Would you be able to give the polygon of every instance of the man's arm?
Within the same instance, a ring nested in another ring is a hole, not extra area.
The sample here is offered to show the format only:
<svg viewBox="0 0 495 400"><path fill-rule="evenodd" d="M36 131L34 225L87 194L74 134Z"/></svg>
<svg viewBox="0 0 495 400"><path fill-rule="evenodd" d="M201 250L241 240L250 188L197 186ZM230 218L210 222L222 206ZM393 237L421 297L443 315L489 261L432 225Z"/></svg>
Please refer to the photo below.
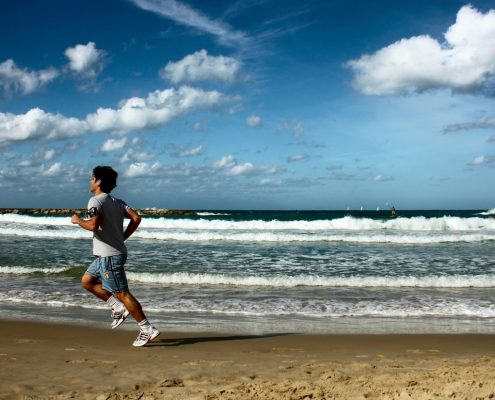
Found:
<svg viewBox="0 0 495 400"><path fill-rule="evenodd" d="M126 211L126 215L130 220L130 221L124 233L124 240L127 240L135 231L138 227L141 221L141 217L136 211L131 208L127 208Z"/></svg>
<svg viewBox="0 0 495 400"><path fill-rule="evenodd" d="M84 219L80 218L77 214L73 214L71 218L71 222L74 224L77 224L84 229L89 230L87 231L97 232L100 226L101 222L101 216L99 215L94 216L88 219Z"/></svg>

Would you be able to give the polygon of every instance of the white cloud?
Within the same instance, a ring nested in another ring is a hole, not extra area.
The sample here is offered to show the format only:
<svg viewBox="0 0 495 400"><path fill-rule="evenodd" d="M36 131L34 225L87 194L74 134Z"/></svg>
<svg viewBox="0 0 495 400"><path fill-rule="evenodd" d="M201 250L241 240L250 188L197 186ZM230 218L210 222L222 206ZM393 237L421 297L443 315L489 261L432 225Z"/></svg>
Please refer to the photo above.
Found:
<svg viewBox="0 0 495 400"><path fill-rule="evenodd" d="M254 115L250 115L252 116L247 117L246 121L246 125L249 127L253 128L257 128L262 126L262 121L261 117Z"/></svg>
<svg viewBox="0 0 495 400"><path fill-rule="evenodd" d="M294 127L293 132L294 137L298 137L302 135L305 131L306 130L305 125L302 121L298 121Z"/></svg>
<svg viewBox="0 0 495 400"><path fill-rule="evenodd" d="M201 145L191 149L184 149L180 151L179 150L176 154L177 157L193 157L202 154L204 151L204 147Z"/></svg>
<svg viewBox="0 0 495 400"><path fill-rule="evenodd" d="M468 165L474 166L478 166L491 164L495 162L495 157L493 156L477 156L479 157L475 157Z"/></svg>
<svg viewBox="0 0 495 400"><path fill-rule="evenodd" d="M19 167L23 168L27 167L31 167L32 165L32 161L28 160L24 160L20 161L17 165Z"/></svg>
<svg viewBox="0 0 495 400"><path fill-rule="evenodd" d="M193 122L192 129L195 131L199 131L203 129L203 124L204 126L203 122L199 121L198 121L194 123Z"/></svg>
<svg viewBox="0 0 495 400"><path fill-rule="evenodd" d="M5 93L20 92L24 94L35 92L59 76L59 72L53 67L37 71L31 71L19 68L12 59L9 59L0 64L0 84L3 88Z"/></svg>
<svg viewBox="0 0 495 400"><path fill-rule="evenodd" d="M294 154L296 155L289 156L287 161L290 162L295 162L304 160L309 158L309 156L304 154Z"/></svg>
<svg viewBox="0 0 495 400"><path fill-rule="evenodd" d="M45 162L52 160L60 153L60 150L52 149L54 148L49 149L41 147L38 147L37 150L31 153L16 157L16 159L22 157L26 157L30 159L25 159L18 161L16 165L19 167L26 167L43 166Z"/></svg>
<svg viewBox="0 0 495 400"><path fill-rule="evenodd" d="M160 72L161 79L166 79L176 84L183 82L191 83L210 80L217 80L229 82L234 82L237 78L238 73L241 66L241 62L233 58L221 56L209 56L206 50L203 49L191 55L188 55L181 60L175 63L169 62Z"/></svg>
<svg viewBox="0 0 495 400"><path fill-rule="evenodd" d="M68 118L61 115L48 113L38 108L30 109L26 114L17 115L9 113L0 113L0 144L10 142L21 141L35 139L53 140L76 136L84 132L87 128L86 122L73 118Z"/></svg>
<svg viewBox="0 0 495 400"><path fill-rule="evenodd" d="M213 163L213 170L218 170L222 171L225 176L253 176L267 174L272 175L282 173L283 169L273 166L255 166L249 162L243 163L239 163L234 156L230 155L225 156Z"/></svg>
<svg viewBox="0 0 495 400"><path fill-rule="evenodd" d="M57 162L45 169L45 167L41 166L40 170L40 174L43 176L52 177L50 176L55 176L61 173L63 169L61 162Z"/></svg>
<svg viewBox="0 0 495 400"><path fill-rule="evenodd" d="M244 33L233 30L229 25L216 20L213 20L198 11L193 9L187 5L174 0L130 0L137 6L143 9L171 19L179 24L191 27L203 32L213 35L218 38L221 43L236 46L246 44L248 40Z"/></svg>
<svg viewBox="0 0 495 400"><path fill-rule="evenodd" d="M94 113L87 115L85 120L80 120L76 118L69 118L59 114L48 113L38 108L34 108L23 114L0 113L0 144L34 139L55 140L76 136L88 131L93 132L120 132L124 133L135 130L151 128L168 123L174 119L196 111L211 110L217 108L226 103L231 104L238 99L229 97L217 91L206 91L184 86L177 90L173 89L151 92L146 99L136 97L124 100L118 109L100 108ZM117 140L106 144L105 147L118 145Z"/></svg>
<svg viewBox="0 0 495 400"><path fill-rule="evenodd" d="M278 132L283 132L292 130L292 135L296 138L300 136L306 131L306 127L304 121L290 122L285 121L280 124L277 128Z"/></svg>
<svg viewBox="0 0 495 400"><path fill-rule="evenodd" d="M195 111L215 108L226 102L228 97L216 91L205 91L187 86L183 86L178 89L169 89L162 91L157 91L150 93L146 99L135 97L122 101L119 109L100 108L94 113L87 116L86 120L93 131L111 131L126 132L139 129L146 129L165 124L178 117Z"/></svg>
<svg viewBox="0 0 495 400"><path fill-rule="evenodd" d="M395 42L371 55L365 55L356 60L352 60L346 64L355 72L353 85L356 90L368 95L393 95L411 92L420 92L432 89L448 88L454 91L475 93L486 90L493 91L492 85L495 72L495 10L491 10L485 14L468 5L459 10L456 21L445 34L445 42L441 43L427 35L417 36Z"/></svg>
<svg viewBox="0 0 495 400"><path fill-rule="evenodd" d="M223 171L226 176L237 176L249 174L254 171L254 167L252 163L248 163L240 164L237 162L236 158L231 155L227 155L229 156L224 156L213 164L214 169L218 169Z"/></svg>
<svg viewBox="0 0 495 400"><path fill-rule="evenodd" d="M253 164L248 162L249 163L239 164L235 165L226 171L226 175L231 176L237 176L251 174L254 170L254 166Z"/></svg>
<svg viewBox="0 0 495 400"><path fill-rule="evenodd" d="M283 183L279 180L275 180L268 178L264 178L260 180L259 183L262 186L272 186L276 187L281 185Z"/></svg>
<svg viewBox="0 0 495 400"><path fill-rule="evenodd" d="M447 126L443 129L443 133L450 133L464 130L485 129L491 129L495 128L495 119L490 119L485 117L481 118L474 122L463 123L451 124Z"/></svg>
<svg viewBox="0 0 495 400"><path fill-rule="evenodd" d="M127 140L124 136L123 138L115 139L111 138L104 142L100 149L101 152L109 152L121 149L126 145Z"/></svg>
<svg viewBox="0 0 495 400"><path fill-rule="evenodd" d="M153 164L143 163L134 163L129 166L127 170L124 171L123 176L131 178L143 176L150 176L154 175L158 171L159 171L161 167L160 163L157 162Z"/></svg>
<svg viewBox="0 0 495 400"><path fill-rule="evenodd" d="M134 163L140 163L148 161L154 158L156 155L155 153L141 152L136 151L132 148L131 148L127 150L127 152L120 158L120 162L123 163L133 162Z"/></svg>
<svg viewBox="0 0 495 400"><path fill-rule="evenodd" d="M56 151L53 149L47 149L49 150L44 151L42 155L42 158L46 161L52 160L55 155L56 155Z"/></svg>
<svg viewBox="0 0 495 400"><path fill-rule="evenodd" d="M393 181L394 179L395 178L388 176L378 175L373 178L373 181L378 182L382 182Z"/></svg>
<svg viewBox="0 0 495 400"><path fill-rule="evenodd" d="M85 45L79 44L73 47L70 47L65 50L65 54L69 61L69 69L76 74L82 77L87 78L94 79L100 74L104 67L104 63L106 52L96 48L95 42L89 42Z"/></svg>
<svg viewBox="0 0 495 400"><path fill-rule="evenodd" d="M262 168L262 171L267 174L272 175L279 174L285 172L286 170L277 166L266 166Z"/></svg>
<svg viewBox="0 0 495 400"><path fill-rule="evenodd" d="M231 155L227 155L229 156L224 156L213 164L213 167L217 169L229 168L233 167L236 163L236 158Z"/></svg>

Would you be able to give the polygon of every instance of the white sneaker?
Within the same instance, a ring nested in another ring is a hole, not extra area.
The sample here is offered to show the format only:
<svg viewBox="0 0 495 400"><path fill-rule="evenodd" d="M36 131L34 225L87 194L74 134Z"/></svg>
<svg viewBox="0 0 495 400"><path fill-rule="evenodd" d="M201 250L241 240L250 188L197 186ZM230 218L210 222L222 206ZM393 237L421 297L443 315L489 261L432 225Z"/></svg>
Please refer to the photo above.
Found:
<svg viewBox="0 0 495 400"><path fill-rule="evenodd" d="M125 320L130 313L125 307L122 311L116 311L112 310L112 315L110 316L114 319L111 325L111 328L114 329L120 326Z"/></svg>
<svg viewBox="0 0 495 400"><path fill-rule="evenodd" d="M138 336L134 342L133 341L133 346L138 347L144 346L145 345L149 342L156 338L161 333L154 327L152 327L151 330L147 331L140 330Z"/></svg>

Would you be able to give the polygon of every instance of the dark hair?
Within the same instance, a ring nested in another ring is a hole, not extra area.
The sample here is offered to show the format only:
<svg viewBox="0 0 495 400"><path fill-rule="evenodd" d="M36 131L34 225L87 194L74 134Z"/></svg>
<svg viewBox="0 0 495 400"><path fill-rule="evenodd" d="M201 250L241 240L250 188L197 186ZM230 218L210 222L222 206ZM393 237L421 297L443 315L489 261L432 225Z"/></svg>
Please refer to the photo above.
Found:
<svg viewBox="0 0 495 400"><path fill-rule="evenodd" d="M101 180L100 187L101 190L106 193L110 193L117 185L117 180L118 174L112 167L108 166L98 166L93 169L93 175L96 180Z"/></svg>

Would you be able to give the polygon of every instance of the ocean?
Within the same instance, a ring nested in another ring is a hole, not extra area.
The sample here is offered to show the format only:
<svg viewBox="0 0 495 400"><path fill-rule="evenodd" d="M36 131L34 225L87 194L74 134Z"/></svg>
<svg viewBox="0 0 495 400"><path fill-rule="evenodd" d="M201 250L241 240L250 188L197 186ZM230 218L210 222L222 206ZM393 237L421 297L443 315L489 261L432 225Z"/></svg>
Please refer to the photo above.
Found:
<svg viewBox="0 0 495 400"><path fill-rule="evenodd" d="M495 211L398 211L398 217L392 218L388 211L200 211L197 216L144 217L140 227L127 242L129 253L127 271L131 290L140 301L150 320L163 331L219 332L253 334L286 333L338 334L373 333L495 333ZM3 318L108 327L111 322L106 304L82 289L79 284L80 278L92 260L91 233L71 224L68 217L0 214L0 308ZM123 329L137 329L130 318Z"/></svg>

